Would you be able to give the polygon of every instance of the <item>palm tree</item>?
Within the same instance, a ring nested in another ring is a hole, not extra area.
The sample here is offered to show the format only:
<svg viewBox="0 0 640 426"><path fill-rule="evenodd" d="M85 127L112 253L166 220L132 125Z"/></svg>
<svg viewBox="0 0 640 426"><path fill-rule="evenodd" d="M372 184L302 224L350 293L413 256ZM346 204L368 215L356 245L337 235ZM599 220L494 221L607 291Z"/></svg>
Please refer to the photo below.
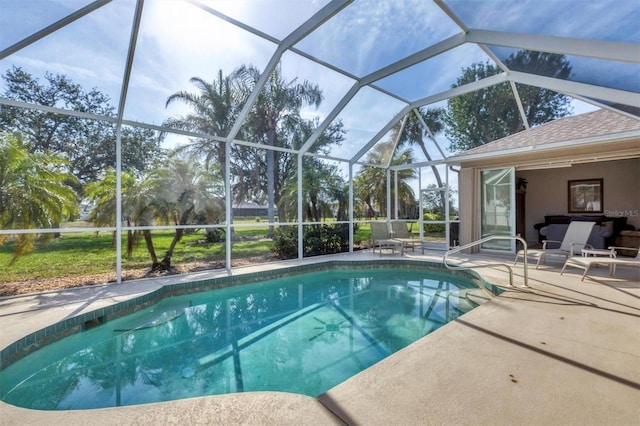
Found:
<svg viewBox="0 0 640 426"><path fill-rule="evenodd" d="M77 184L77 180L69 171L69 163L53 152L30 153L20 134L14 133L0 133L0 229L32 229L57 227L62 221L76 213L78 204L77 197L71 185ZM32 250L36 234L17 234L16 252L8 265L12 265L18 257ZM6 240L6 235L0 235L0 245ZM53 235L46 233L43 237L47 238Z"/></svg>
<svg viewBox="0 0 640 426"><path fill-rule="evenodd" d="M92 208L88 216L87 220L96 226L101 227L115 226L116 222L116 172L112 167L105 171L104 176L101 180L88 183L85 187L85 194L92 203ZM138 225L144 211L145 199L141 193L142 188L140 184L132 174L125 172L121 172L122 212L122 218L128 228L137 223ZM132 229L127 229L127 247L126 256L131 257L136 236ZM115 242L116 231L113 234L112 247Z"/></svg>
<svg viewBox="0 0 640 426"><path fill-rule="evenodd" d="M415 113L410 112L408 116L399 141L397 150L409 145L418 145L428 162L434 160L425 146L424 135L430 137ZM417 110L433 135L439 133L444 129L443 118L445 111L441 108L431 108L424 110ZM438 169L436 165L430 165L439 189L443 187L443 182ZM441 204L444 208L446 202L444 192L440 192ZM395 135L399 130L399 125L395 129Z"/></svg>
<svg viewBox="0 0 640 426"><path fill-rule="evenodd" d="M318 106L323 99L319 87L306 81L285 80L278 67L269 78L240 130L239 138L271 146L299 148L318 125L317 121L301 119L299 112L303 105ZM252 66L242 66L224 78L221 72L211 84L195 76L191 81L198 89L198 93L178 92L168 98L167 105L177 101L185 102L194 109L191 114L165 122L167 126L219 136L227 136L241 109L260 78L260 71ZM281 221L286 221L286 212L281 210L280 203L282 188L289 179L296 174L296 157L288 153L233 144L232 148L231 168L234 181L233 186L234 201L257 200L266 200L269 207L269 221L274 222L276 206ZM207 164L225 164L224 143L208 140L198 140L183 149L206 156ZM340 143L343 138L342 124L338 123L329 127L316 143L316 149L321 150L328 145Z"/></svg>
<svg viewBox="0 0 640 426"><path fill-rule="evenodd" d="M146 192L150 196L148 205L158 223L172 224L177 227L171 243L162 260L158 261L149 232L144 233L148 250L152 260L152 270L169 270L171 266L171 259L176 246L186 231L178 226L193 224L196 216L202 213L206 218L208 223L214 223L219 220L224 210L223 203L223 185L218 176L219 171L214 168L208 168L199 161L195 155L183 156L177 153L170 157L166 167L157 169L152 172L145 182ZM149 213L142 217L149 218Z"/></svg>
<svg viewBox="0 0 640 426"><path fill-rule="evenodd" d="M356 177L354 183L354 190L362 201L366 203L370 209L375 211L374 205L378 206L380 211L383 216L387 216L386 190L387 186L386 170L380 167L370 166L364 166ZM402 169L397 172L398 184L398 200L401 205L405 205L415 202L415 196L413 190L407 182L407 180L416 178L416 172L412 169ZM393 143L394 137L389 142L378 144L373 150L369 152L365 161L372 164L382 163L382 160L388 150L388 146ZM415 161L409 149L402 151L396 151L390 165L410 164ZM391 192L392 196L391 207L391 211L395 211L395 177L396 173L391 173Z"/></svg>
<svg viewBox="0 0 640 426"><path fill-rule="evenodd" d="M336 166L328 165L316 158L305 158L303 162L303 197L303 220L317 222L328 216L333 216L333 206L336 206L336 220L346 220L348 209L348 190L345 190L345 181L339 174ZM285 212L286 217L293 217L293 212L297 211L297 175L293 174L283 185L279 206L279 211Z"/></svg>
<svg viewBox="0 0 640 426"><path fill-rule="evenodd" d="M222 70L218 70L218 77L210 83L199 77L193 77L189 80L198 90L198 92L179 91L170 96L166 102L166 107L175 102L183 102L192 108L192 112L182 117L169 119L163 124L168 127L205 134L213 136L226 137L234 124L250 92L238 82L235 73L230 76L223 77ZM182 149L205 156L207 166L212 163L219 164L225 164L226 158L224 143L207 139L198 139ZM224 166L220 170L224 181Z"/></svg>
<svg viewBox="0 0 640 426"><path fill-rule="evenodd" d="M217 167L205 167L195 154L173 153L166 166L155 170L139 181L127 173L122 173L122 215L128 226L150 226L157 223L162 224L185 225L193 223L197 215L203 215L207 223L214 223L219 220L224 210L222 192L222 185ZM94 206L89 215L89 220L99 226L113 226L116 220L115 171L109 169L102 180L87 185L87 195L93 202ZM162 259L157 257L150 229L144 229L133 233L129 230L127 236L127 257L132 255L133 243L142 233L152 264L151 271L167 270L171 269L171 258L175 249L185 232L184 228L177 228L169 248Z"/></svg>
<svg viewBox="0 0 640 426"><path fill-rule="evenodd" d="M279 134L286 132L287 127L295 126L300 120L300 109L305 105L319 106L323 99L322 92L318 86L306 81L299 83L296 78L286 81L282 75L280 67L277 67L272 73L257 98L252 110L247 124L250 129L248 133L256 142L263 143L269 146L283 146L284 138ZM275 220L275 205L279 202L281 186L283 182L280 178L279 158L280 153L276 151L267 149L265 152L267 185L264 189L267 197L268 217L270 224ZM247 91L252 91L257 83L261 72L253 66L241 66L233 74L239 81L243 81ZM269 237L274 233L272 224L269 228Z"/></svg>

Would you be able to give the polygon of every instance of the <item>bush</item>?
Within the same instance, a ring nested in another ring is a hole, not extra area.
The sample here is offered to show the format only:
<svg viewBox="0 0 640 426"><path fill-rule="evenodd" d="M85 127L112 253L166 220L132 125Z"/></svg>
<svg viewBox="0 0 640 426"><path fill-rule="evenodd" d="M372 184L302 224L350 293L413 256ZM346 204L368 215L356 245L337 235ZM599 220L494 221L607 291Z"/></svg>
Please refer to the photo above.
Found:
<svg viewBox="0 0 640 426"><path fill-rule="evenodd" d="M304 257L338 253L348 251L349 247L349 224L323 224L321 225L309 225L304 227L303 234L303 253ZM274 235L272 250L279 258L286 259L297 257L297 231L296 227L281 227ZM354 233L357 227L354 223Z"/></svg>
<svg viewBox="0 0 640 426"><path fill-rule="evenodd" d="M297 231L295 226L282 226L274 232L273 240L272 251L276 256L282 259L289 259L297 257Z"/></svg>
<svg viewBox="0 0 640 426"><path fill-rule="evenodd" d="M223 235L224 233L222 229L218 228L206 228L205 233L205 242L208 243L218 243L222 241L223 239Z"/></svg>
<svg viewBox="0 0 640 426"><path fill-rule="evenodd" d="M444 235L446 227L446 224L434 224L424 223L424 234L433 234ZM424 221L436 221L445 219L444 213L436 212L438 213L426 212L424 214Z"/></svg>

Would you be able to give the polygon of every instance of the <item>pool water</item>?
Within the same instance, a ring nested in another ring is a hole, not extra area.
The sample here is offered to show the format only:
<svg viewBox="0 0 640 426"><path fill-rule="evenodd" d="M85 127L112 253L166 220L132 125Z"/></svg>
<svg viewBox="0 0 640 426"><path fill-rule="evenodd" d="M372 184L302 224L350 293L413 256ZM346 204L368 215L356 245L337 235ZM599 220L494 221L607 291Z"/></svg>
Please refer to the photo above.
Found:
<svg viewBox="0 0 640 426"><path fill-rule="evenodd" d="M49 410L81 409L140 404L199 396L252 391L282 391L317 396L477 306L466 295L479 289L471 280L425 269L398 268L379 269L326 270L257 283L169 298L139 312L116 319L48 345L12 364L0 373L0 395L3 401L20 407Z"/></svg>

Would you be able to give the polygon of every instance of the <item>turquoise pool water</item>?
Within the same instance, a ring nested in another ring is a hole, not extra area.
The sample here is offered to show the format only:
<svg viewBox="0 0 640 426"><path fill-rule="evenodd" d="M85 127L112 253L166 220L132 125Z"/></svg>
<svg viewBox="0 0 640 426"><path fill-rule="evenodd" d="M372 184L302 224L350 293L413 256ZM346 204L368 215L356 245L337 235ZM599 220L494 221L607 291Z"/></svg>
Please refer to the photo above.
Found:
<svg viewBox="0 0 640 426"><path fill-rule="evenodd" d="M356 269L307 273L263 282L168 298L150 307L73 335L46 346L10 365L0 373L0 394L3 401L20 407L49 410L81 409L139 404L207 395L253 391L283 391L316 396L363 370L475 307L466 294L479 288L469 279L424 269L400 268Z"/></svg>

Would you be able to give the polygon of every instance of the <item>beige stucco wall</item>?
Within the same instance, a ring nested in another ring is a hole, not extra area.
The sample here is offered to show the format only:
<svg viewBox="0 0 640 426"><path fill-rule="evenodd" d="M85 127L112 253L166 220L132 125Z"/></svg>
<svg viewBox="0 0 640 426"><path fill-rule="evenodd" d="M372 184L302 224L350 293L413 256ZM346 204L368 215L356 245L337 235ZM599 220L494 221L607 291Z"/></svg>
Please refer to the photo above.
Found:
<svg viewBox="0 0 640 426"><path fill-rule="evenodd" d="M568 180L603 178L604 188L604 214L611 216L626 216L628 223L639 229L640 225L640 158L625 160L576 164L571 167L552 169L516 171L516 178L521 177L528 181L526 197L526 241L537 242L538 234L533 225L544 221L544 215L568 215ZM479 222L479 213L477 209L477 195L476 168L463 168L460 175L460 243L465 244L478 239L477 227Z"/></svg>
<svg viewBox="0 0 640 426"><path fill-rule="evenodd" d="M599 178L603 178L604 212L607 216L627 216L627 222L635 227L640 229L640 159L623 160L597 163L576 164L566 168L525 171L516 171L516 177L523 177L528 181L526 199L526 240L531 241L537 241L538 234L533 227L535 223L544 222L544 215L568 215L568 180Z"/></svg>
<svg viewBox="0 0 640 426"><path fill-rule="evenodd" d="M461 169L459 177L459 200L460 222L459 234L460 240L460 245L464 245L477 239L477 234L476 230L478 225L477 221L472 219L479 216L478 205L476 196L478 195L476 189L476 169L472 168Z"/></svg>

